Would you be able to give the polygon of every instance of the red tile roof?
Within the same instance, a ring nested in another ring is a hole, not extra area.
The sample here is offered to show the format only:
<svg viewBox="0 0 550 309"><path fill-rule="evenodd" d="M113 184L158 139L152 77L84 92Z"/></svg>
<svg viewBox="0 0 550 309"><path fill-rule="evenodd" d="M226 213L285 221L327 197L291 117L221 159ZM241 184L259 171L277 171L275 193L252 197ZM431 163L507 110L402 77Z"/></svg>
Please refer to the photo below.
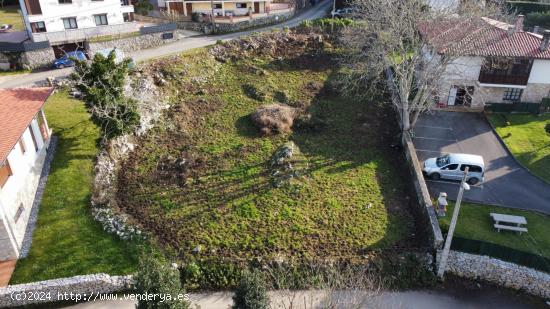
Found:
<svg viewBox="0 0 550 309"><path fill-rule="evenodd" d="M462 20L439 22L421 25L420 30L427 38L430 43L436 48L439 53L454 53L467 56L480 56L485 57L489 56L502 57L523 57L537 59L550 59L550 49L543 51L540 50L542 39L542 35L532 33L519 30L509 34L508 30L512 25L487 18L483 18L478 20Z"/></svg>
<svg viewBox="0 0 550 309"><path fill-rule="evenodd" d="M3 162L16 144L34 117L43 105L52 92L53 88L19 88L17 89L0 89L0 163Z"/></svg>

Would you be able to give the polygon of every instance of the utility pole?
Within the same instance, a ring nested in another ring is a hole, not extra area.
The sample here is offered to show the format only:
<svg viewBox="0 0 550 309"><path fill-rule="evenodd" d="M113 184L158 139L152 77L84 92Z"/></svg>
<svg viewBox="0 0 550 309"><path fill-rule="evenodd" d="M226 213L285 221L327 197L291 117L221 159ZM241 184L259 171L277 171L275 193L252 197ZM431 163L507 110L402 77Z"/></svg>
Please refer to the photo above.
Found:
<svg viewBox="0 0 550 309"><path fill-rule="evenodd" d="M456 204L455 204L451 221L444 248L441 256L441 260L439 264L437 275L442 281L445 270L450 249L453 235L457 222L459 212L464 192L464 190L469 190L470 188L466 181L467 175L469 170L469 166L466 166L458 194Z"/></svg>

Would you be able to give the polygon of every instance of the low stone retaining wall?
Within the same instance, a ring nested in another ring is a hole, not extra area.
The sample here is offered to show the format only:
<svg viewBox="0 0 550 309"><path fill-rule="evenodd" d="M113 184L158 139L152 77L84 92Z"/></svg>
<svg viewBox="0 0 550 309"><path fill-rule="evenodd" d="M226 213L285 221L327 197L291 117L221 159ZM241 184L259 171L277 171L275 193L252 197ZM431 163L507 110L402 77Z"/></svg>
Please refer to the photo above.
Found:
<svg viewBox="0 0 550 309"><path fill-rule="evenodd" d="M92 54L100 50L115 47L120 49L127 53L139 50L171 43L179 40L185 37L184 33L180 30L172 30L163 32L139 35L137 36L125 38L102 42L91 42L87 43L87 50ZM173 38L168 38L164 39L163 35L167 33L173 33Z"/></svg>
<svg viewBox="0 0 550 309"><path fill-rule="evenodd" d="M437 249L441 248L444 240L435 211L426 183L422 174L422 169L416 153L416 150L409 133L405 131L402 142L405 154L410 170L414 187L416 194L419 208L418 211L420 215L420 222L417 224L424 226L429 239L430 245L433 249Z"/></svg>
<svg viewBox="0 0 550 309"><path fill-rule="evenodd" d="M512 263L499 260L494 258L455 251L450 251L447 263L446 271L459 277L477 280L483 280L501 286L526 292L546 299L550 298L550 274L539 271ZM438 257L442 253L438 251Z"/></svg>
<svg viewBox="0 0 550 309"><path fill-rule="evenodd" d="M67 299L65 293L75 295L79 295L81 301L86 299L82 297L90 297L93 299L94 295L120 292L131 288L132 284L132 280L131 276L110 276L106 274L91 274L66 278L49 280L25 284L11 285L0 289L0 308L12 307L43 303L67 301L75 301L77 298Z"/></svg>

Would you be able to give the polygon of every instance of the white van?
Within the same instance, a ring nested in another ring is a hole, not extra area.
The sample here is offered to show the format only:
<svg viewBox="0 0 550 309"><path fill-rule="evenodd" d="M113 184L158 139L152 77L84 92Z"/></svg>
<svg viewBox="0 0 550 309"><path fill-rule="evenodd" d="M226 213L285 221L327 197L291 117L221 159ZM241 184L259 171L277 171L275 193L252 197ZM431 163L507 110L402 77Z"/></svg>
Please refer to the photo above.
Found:
<svg viewBox="0 0 550 309"><path fill-rule="evenodd" d="M464 154L447 154L437 158L430 158L424 161L423 168L423 172L430 178L435 180L439 179L462 180L466 166L469 167L468 175L466 180L468 184L473 185L484 181L484 162L482 157L478 155Z"/></svg>

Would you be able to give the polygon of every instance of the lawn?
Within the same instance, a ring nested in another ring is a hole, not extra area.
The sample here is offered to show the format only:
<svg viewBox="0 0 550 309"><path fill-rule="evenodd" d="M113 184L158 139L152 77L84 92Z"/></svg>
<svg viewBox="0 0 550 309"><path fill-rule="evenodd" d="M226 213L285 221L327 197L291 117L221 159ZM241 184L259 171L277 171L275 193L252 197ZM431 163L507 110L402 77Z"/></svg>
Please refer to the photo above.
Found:
<svg viewBox="0 0 550 309"><path fill-rule="evenodd" d="M459 237L483 241L514 249L521 251L544 256L550 258L550 223L550 218L544 215L532 212L505 208L468 203L464 203L461 207L457 225L454 235ZM489 215L491 212L522 216L526 217L527 223L528 233L519 234L515 232L505 231L497 232L493 225L493 220ZM442 230L447 231L454 205L450 205L447 212L447 216L439 219Z"/></svg>
<svg viewBox="0 0 550 309"><path fill-rule="evenodd" d="M99 224L93 220L90 211L90 199L94 160L98 151L97 144L99 130L90 120L82 102L68 97L67 92L60 92L51 96L46 103L45 112L50 126L53 130L53 134L59 137L58 143L40 208L38 219L29 256L18 261L17 265L10 284L24 283L42 280L94 273L127 274L136 270L137 248L134 244L124 242L115 237L104 232Z"/></svg>
<svg viewBox="0 0 550 309"><path fill-rule="evenodd" d="M368 102L335 94L330 84L335 72L331 56L321 55L293 58L245 57L235 62L219 63L203 50L150 65L168 81L163 90L171 97L172 107L161 125L144 137L121 171L119 182L121 206L147 230L156 235L162 244L173 249L181 258L186 258L199 248L202 256L241 260L259 257L266 259L330 259L360 257L370 250L413 244L414 219L409 214L406 188L407 176L400 153L392 150L388 146L395 132L391 110L381 108L375 98ZM278 101L307 108L315 121L322 124L320 128L296 127L291 133L263 137L248 116L259 106ZM277 148L292 140L298 147L295 165L298 176L284 186L274 186L273 181L275 173L268 162Z"/></svg>
<svg viewBox="0 0 550 309"><path fill-rule="evenodd" d="M15 6L8 6L0 7L0 25L3 24L9 24L13 25L13 29L18 30L23 30L24 28L23 24L22 19L18 11L20 9L18 5L13 5Z"/></svg>
<svg viewBox="0 0 550 309"><path fill-rule="evenodd" d="M538 116L529 114L491 114L487 117L514 156L534 174L542 178L550 183L550 135L546 133L544 128L547 123L550 123L550 114Z"/></svg>

